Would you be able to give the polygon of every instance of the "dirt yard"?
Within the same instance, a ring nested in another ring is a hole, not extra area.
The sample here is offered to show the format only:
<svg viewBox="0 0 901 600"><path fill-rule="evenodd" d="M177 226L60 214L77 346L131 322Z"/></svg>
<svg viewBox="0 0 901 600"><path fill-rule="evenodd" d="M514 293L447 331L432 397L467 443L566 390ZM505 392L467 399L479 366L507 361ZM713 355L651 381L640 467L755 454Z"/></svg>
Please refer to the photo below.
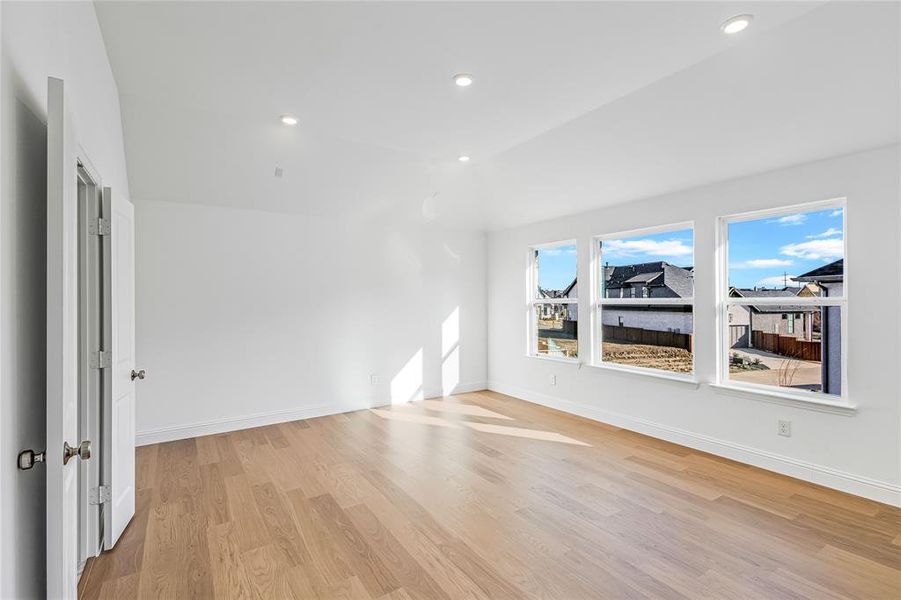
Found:
<svg viewBox="0 0 901 600"><path fill-rule="evenodd" d="M680 348L635 344L628 344L613 342L603 342L603 360L610 362L624 365L658 369L681 373L689 373L693 371L692 354L686 350Z"/></svg>
<svg viewBox="0 0 901 600"><path fill-rule="evenodd" d="M546 354L557 355L562 352L563 356L567 358L576 358L578 355L578 344L577 340L561 339L551 339L543 337L538 337L538 350L539 354Z"/></svg>

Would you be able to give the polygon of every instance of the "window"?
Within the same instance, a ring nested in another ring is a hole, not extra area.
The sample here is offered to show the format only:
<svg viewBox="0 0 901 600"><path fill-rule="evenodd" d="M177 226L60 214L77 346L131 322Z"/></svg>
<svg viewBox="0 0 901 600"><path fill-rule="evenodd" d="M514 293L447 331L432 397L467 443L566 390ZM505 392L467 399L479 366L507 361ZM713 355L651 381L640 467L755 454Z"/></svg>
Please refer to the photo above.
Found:
<svg viewBox="0 0 901 600"><path fill-rule="evenodd" d="M593 350L595 364L649 372L662 372L690 377L694 373L693 335L694 257L693 229L689 223L595 238L597 284L594 290L597 294L595 339ZM636 288L642 288L637 296Z"/></svg>
<svg viewBox="0 0 901 600"><path fill-rule="evenodd" d="M729 317L720 319L722 346L719 379L722 384L761 390L776 390L803 399L814 399L828 395L845 399L844 364L845 267L844 202L834 201L778 210L721 218L723 286L719 291L721 302L720 310Z"/></svg>
<svg viewBox="0 0 901 600"><path fill-rule="evenodd" d="M529 300L529 325L530 355L552 357L563 359L578 359L578 347L577 252L574 240L531 248L531 276Z"/></svg>

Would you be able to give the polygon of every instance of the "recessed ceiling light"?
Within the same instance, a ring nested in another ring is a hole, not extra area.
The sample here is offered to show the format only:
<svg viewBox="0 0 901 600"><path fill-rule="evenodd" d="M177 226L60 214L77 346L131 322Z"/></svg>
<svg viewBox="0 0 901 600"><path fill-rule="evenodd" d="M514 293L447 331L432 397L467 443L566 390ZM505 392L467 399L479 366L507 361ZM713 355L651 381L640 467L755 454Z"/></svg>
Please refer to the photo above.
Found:
<svg viewBox="0 0 901 600"><path fill-rule="evenodd" d="M727 34L733 34L738 33L747 28L753 19L753 15L749 14L742 14L730 18L724 22L721 26L722 31Z"/></svg>
<svg viewBox="0 0 901 600"><path fill-rule="evenodd" d="M466 87L470 86L473 82L473 75L466 73L462 73L454 75L454 81L458 87Z"/></svg>
<svg viewBox="0 0 901 600"><path fill-rule="evenodd" d="M297 125L298 121L297 117L289 114L285 114L280 117L281 122L286 125L293 126Z"/></svg>
<svg viewBox="0 0 901 600"><path fill-rule="evenodd" d="M462 155L458 157L458 161L463 162L468 162L470 161L470 157L466 155Z"/></svg>

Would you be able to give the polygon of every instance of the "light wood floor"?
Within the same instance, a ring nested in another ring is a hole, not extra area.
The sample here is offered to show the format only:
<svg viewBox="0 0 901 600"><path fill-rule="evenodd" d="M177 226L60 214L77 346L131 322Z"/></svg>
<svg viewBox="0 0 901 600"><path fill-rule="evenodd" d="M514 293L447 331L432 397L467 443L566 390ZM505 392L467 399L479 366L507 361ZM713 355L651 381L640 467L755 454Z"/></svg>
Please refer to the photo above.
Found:
<svg viewBox="0 0 901 600"><path fill-rule="evenodd" d="M838 598L901 599L901 510L485 391L385 409L357 412L139 448L137 513L115 549L88 564L79 587L82 598L357 598L361 599L458 598Z"/></svg>

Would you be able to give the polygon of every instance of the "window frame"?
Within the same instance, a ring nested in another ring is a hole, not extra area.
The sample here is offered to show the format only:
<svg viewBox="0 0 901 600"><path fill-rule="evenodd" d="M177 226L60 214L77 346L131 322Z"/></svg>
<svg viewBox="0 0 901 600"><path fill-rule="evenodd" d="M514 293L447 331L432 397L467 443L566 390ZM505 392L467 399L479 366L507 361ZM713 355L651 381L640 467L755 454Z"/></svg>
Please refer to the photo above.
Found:
<svg viewBox="0 0 901 600"><path fill-rule="evenodd" d="M857 408L850 402L847 375L848 352L848 324L849 272L847 231L848 223L847 199L843 197L732 214L717 217L716 336L717 340L716 363L716 387L742 392L846 409ZM830 209L842 209L843 273L843 293L841 297L796 296L792 300L791 306L841 307L840 337L841 369L841 394L811 393L778 386L738 381L729 378L729 366L728 355L730 348L728 314L729 308L734 305L785 305L785 299L777 297L763 298L734 298L729 296L729 262L728 227L733 223L783 216L800 212L815 212Z"/></svg>
<svg viewBox="0 0 901 600"><path fill-rule="evenodd" d="M695 268L696 250L695 223L693 220L634 229L593 236L591 240L590 273L590 298L591 340L590 366L653 377L678 380L698 384L697 355L696 351L698 338L694 325L696 295L693 276L693 295L689 298L659 298L635 296L633 287L631 296L607 297L602 293L603 281L601 269L603 262L602 242L608 240L679 231L690 229L692 233L692 244L691 267ZM690 305L692 309L692 373L681 373L648 367L636 367L603 360L603 306L629 306L627 305L650 306L659 306L672 305L681 306Z"/></svg>
<svg viewBox="0 0 901 600"><path fill-rule="evenodd" d="M527 270L527 301L526 308L527 334L526 357L576 364L581 360L581 352L580 333L577 328L576 334L577 356L573 358L546 355L538 352L538 320L535 316L538 305L553 304L565 305L574 304L578 307L578 298L538 298L539 280L537 257L538 251L568 246L575 246L576 280L578 277L580 268L579 261L579 246L576 238L539 244L533 244L528 247Z"/></svg>

